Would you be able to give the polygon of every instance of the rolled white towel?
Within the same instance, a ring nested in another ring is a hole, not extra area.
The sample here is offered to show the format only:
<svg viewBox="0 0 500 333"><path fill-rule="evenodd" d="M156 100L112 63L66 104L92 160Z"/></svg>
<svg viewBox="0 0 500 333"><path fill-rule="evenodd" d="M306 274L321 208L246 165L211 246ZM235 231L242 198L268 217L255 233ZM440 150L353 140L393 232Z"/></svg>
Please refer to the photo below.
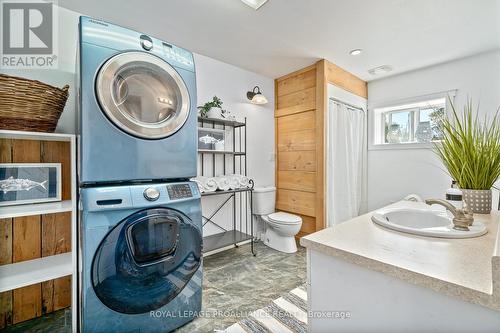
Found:
<svg viewBox="0 0 500 333"><path fill-rule="evenodd" d="M230 189L232 190L239 189L241 187L239 181L238 177L236 177L232 175L228 176L227 177L229 181Z"/></svg>
<svg viewBox="0 0 500 333"><path fill-rule="evenodd" d="M191 178L190 180L196 183L198 187L200 193L204 193L206 191L202 181L199 178L201 177L193 177L195 178Z"/></svg>
<svg viewBox="0 0 500 333"><path fill-rule="evenodd" d="M247 188L250 187L250 179L246 176L241 176L240 181L240 183L242 186Z"/></svg>
<svg viewBox="0 0 500 333"><path fill-rule="evenodd" d="M250 187L250 181L248 177L243 175L233 174L231 176L237 179L239 183L239 187L241 188L245 188Z"/></svg>
<svg viewBox="0 0 500 333"><path fill-rule="evenodd" d="M219 177L215 177L214 179L217 184L218 189L224 191L226 191L230 189L230 185L229 178L225 176L217 176Z"/></svg>
<svg viewBox="0 0 500 333"><path fill-rule="evenodd" d="M217 190L218 186L218 184L214 178L204 177L203 185L204 185L206 193L207 192L214 192Z"/></svg>
<svg viewBox="0 0 500 333"><path fill-rule="evenodd" d="M217 184L213 178L211 178L203 176L198 176L192 179L192 180L199 184L200 190L201 192L201 188L203 188L203 192L213 192L217 190Z"/></svg>

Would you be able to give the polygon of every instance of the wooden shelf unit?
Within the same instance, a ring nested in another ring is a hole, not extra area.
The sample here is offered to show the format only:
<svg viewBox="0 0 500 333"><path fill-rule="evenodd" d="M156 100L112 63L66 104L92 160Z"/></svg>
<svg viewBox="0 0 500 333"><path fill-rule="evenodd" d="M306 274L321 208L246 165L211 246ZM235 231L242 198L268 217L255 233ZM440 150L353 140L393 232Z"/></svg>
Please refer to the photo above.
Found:
<svg viewBox="0 0 500 333"><path fill-rule="evenodd" d="M10 264L0 266L0 292L3 292L51 280L70 275L73 273L71 252L61 254Z"/></svg>
<svg viewBox="0 0 500 333"><path fill-rule="evenodd" d="M72 205L72 200L62 200L64 201L57 202L41 203L29 205L25 205L9 206L0 207L0 219L4 219L29 216L50 214L66 212L71 212L73 208Z"/></svg>
<svg viewBox="0 0 500 333"><path fill-rule="evenodd" d="M77 251L76 198L76 140L74 135L66 134L0 130L0 163L62 163L62 201L56 202L0 207L0 280L0 329L70 306L72 310L72 331L77 332Z"/></svg>

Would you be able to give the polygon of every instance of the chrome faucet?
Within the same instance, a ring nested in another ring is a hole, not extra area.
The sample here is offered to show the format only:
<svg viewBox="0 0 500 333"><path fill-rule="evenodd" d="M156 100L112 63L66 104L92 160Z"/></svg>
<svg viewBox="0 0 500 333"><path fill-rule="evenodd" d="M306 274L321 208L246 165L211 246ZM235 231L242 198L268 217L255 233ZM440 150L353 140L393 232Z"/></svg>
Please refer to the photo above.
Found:
<svg viewBox="0 0 500 333"><path fill-rule="evenodd" d="M469 231L469 227L473 224L474 219L472 213L468 212L467 208L465 209L459 209L454 206L446 200L438 199L428 199L424 202L429 205L436 204L443 206L452 213L453 219L454 229L464 231Z"/></svg>

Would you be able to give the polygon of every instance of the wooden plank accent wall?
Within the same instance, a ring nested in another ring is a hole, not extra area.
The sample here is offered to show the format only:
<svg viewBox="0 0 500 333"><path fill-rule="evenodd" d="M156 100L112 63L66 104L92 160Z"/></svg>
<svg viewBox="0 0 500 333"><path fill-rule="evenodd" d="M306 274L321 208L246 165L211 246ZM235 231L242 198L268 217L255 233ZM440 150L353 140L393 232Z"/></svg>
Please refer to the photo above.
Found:
<svg viewBox="0 0 500 333"><path fill-rule="evenodd" d="M277 79L275 81L276 181L277 190L276 209L300 215L304 221L298 237L323 229L326 224L326 205L325 201L326 181L325 161L326 157L326 113L328 109L328 83L332 84L367 99L367 87L366 83L352 74L325 60L321 60L315 64Z"/></svg>
<svg viewBox="0 0 500 333"><path fill-rule="evenodd" d="M277 188L276 209L300 215L304 219L300 235L316 231L317 154L316 129L317 116L316 109L316 66L309 67L276 80L275 84L276 98L276 109L275 113L276 121L276 180Z"/></svg>
<svg viewBox="0 0 500 333"><path fill-rule="evenodd" d="M0 219L0 265L18 262L71 251L71 213L57 213L59 214L39 215L9 219ZM40 316L71 305L71 276L36 284L6 292L0 293L0 330L4 327ZM63 142L0 139L0 163L62 163L62 200L71 200L71 183L70 142Z"/></svg>
<svg viewBox="0 0 500 333"><path fill-rule="evenodd" d="M317 147L316 151L317 165L316 177L317 189L315 201L316 205L316 231L319 230L324 229L326 225L326 196L325 192L326 188L326 174L325 170L326 154L326 146L325 142L326 138L326 119L328 91L327 87L326 70L327 66L325 61L320 61L316 63L316 87L317 91L316 98L317 107L316 112L317 116L316 121L316 141Z"/></svg>
<svg viewBox="0 0 500 333"><path fill-rule="evenodd" d="M352 93L364 98L368 98L367 83L354 75L348 72L332 63L325 60L321 60L325 65L326 77L328 82Z"/></svg>

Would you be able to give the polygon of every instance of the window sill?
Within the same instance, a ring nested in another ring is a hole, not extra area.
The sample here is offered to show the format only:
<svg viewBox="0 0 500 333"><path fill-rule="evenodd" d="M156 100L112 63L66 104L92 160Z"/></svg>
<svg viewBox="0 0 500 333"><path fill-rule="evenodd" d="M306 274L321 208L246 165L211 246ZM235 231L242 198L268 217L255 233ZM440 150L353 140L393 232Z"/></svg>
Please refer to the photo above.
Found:
<svg viewBox="0 0 500 333"><path fill-rule="evenodd" d="M411 143L379 144L370 144L368 150L372 151L379 150L400 150L417 149L421 149L430 150L434 148L435 144L436 143L430 142L432 143Z"/></svg>

